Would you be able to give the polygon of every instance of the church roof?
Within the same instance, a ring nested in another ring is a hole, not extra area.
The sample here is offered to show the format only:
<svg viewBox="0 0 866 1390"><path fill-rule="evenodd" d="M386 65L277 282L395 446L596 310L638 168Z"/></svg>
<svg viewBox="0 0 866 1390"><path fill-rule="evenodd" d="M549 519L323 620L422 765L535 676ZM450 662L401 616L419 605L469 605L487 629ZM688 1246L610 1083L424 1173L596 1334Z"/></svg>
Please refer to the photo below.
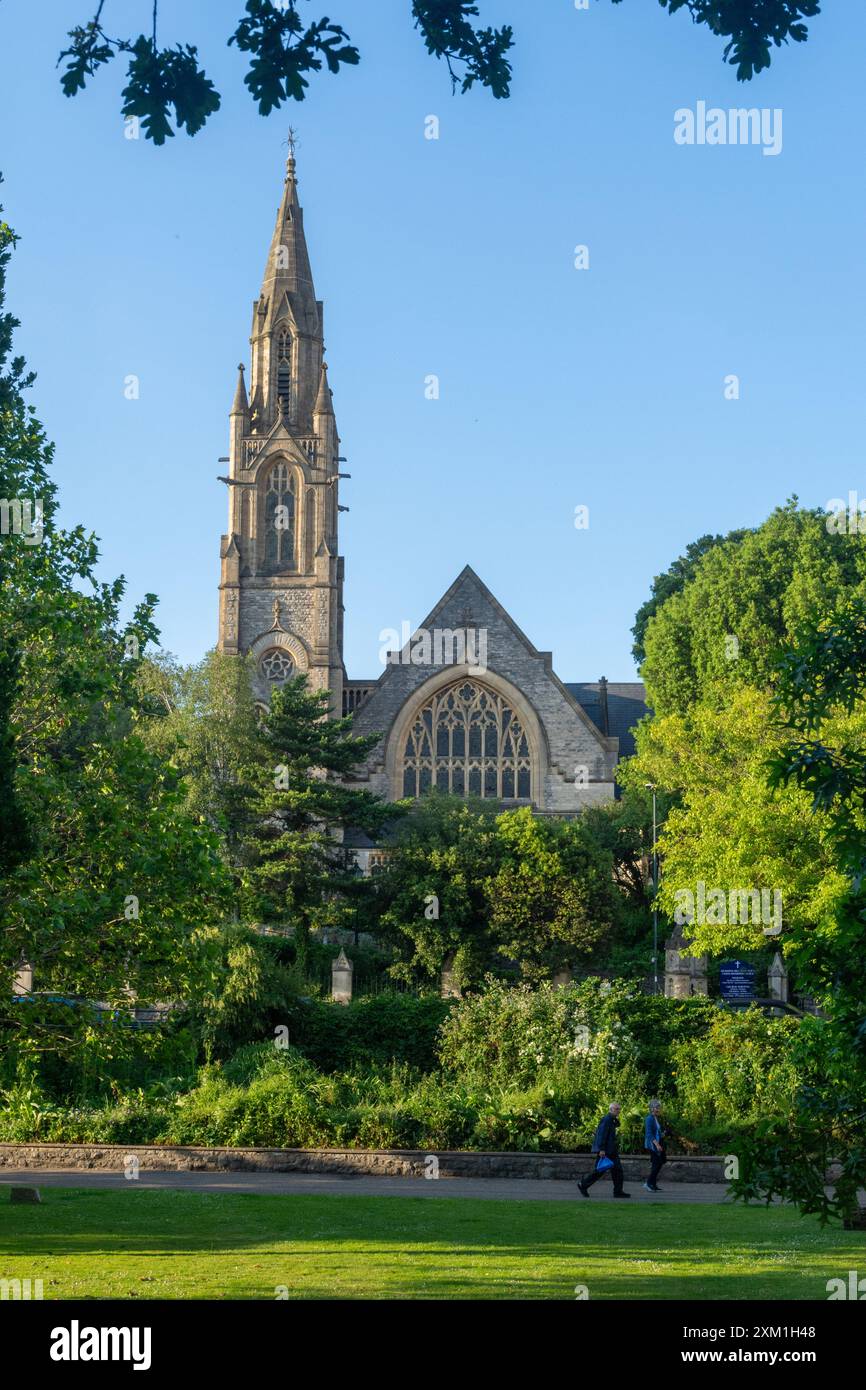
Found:
<svg viewBox="0 0 866 1390"><path fill-rule="evenodd" d="M619 748L620 758L630 757L635 753L634 727L647 712L645 685L640 682L607 682L608 732L620 740ZM600 692L600 681L590 682L565 682L566 688L577 701L599 729L604 730L604 723Z"/></svg>

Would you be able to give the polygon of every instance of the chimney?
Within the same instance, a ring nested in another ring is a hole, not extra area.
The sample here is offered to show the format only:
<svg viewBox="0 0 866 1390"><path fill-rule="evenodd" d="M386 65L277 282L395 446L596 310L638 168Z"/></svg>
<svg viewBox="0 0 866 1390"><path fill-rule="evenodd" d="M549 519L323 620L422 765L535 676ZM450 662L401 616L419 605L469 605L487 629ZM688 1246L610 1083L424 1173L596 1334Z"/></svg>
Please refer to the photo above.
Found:
<svg viewBox="0 0 866 1390"><path fill-rule="evenodd" d="M609 736L610 732L609 723L608 696L608 683L606 678L602 677L599 681L599 699L601 723L602 731L605 736Z"/></svg>

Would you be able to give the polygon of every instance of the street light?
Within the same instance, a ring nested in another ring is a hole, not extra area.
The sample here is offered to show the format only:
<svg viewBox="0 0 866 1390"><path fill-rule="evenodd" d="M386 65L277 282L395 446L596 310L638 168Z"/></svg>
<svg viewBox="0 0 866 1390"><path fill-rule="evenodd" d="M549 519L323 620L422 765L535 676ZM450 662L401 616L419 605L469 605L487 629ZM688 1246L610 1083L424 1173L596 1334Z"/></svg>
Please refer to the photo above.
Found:
<svg viewBox="0 0 866 1390"><path fill-rule="evenodd" d="M656 784L648 783L644 786L652 791L653 818L652 856L653 860L653 960L654 994L658 994L659 990L658 959L658 916L657 901L658 879L657 830L656 801Z"/></svg>

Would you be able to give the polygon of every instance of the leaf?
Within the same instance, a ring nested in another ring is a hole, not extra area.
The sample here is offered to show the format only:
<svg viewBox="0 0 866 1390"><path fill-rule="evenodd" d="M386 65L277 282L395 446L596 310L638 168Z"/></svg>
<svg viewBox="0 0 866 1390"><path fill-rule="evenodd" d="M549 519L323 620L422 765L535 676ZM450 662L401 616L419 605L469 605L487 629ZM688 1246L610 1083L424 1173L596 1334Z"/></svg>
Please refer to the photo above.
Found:
<svg viewBox="0 0 866 1390"><path fill-rule="evenodd" d="M358 50L348 42L349 36L341 26L333 23L326 17L304 28L294 4L285 9L278 9L268 0L247 0L246 15L228 42L254 55L245 82L258 105L261 114L266 115L289 99L303 101L309 84L304 74L322 69L324 59L329 71L336 74L343 64L355 65L361 60Z"/></svg>
<svg viewBox="0 0 866 1390"><path fill-rule="evenodd" d="M190 46L155 51L151 40L141 34L131 47L133 55L128 72L128 82L123 91L124 102L122 110L124 117L136 116L141 120L147 138L160 146L175 135L168 116L173 108L175 124L192 136L200 130L209 116L220 108L220 96L197 62L197 49Z"/></svg>

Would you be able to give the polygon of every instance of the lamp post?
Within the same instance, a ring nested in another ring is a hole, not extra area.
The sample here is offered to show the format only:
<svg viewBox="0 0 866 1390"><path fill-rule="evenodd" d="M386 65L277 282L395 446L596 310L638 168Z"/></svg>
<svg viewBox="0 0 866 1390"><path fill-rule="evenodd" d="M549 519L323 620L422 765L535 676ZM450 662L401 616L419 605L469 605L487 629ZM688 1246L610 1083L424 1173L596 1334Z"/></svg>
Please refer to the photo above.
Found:
<svg viewBox="0 0 866 1390"><path fill-rule="evenodd" d="M658 916L657 901L658 879L657 830L657 818L656 785L647 783L646 788L652 791L652 811L653 821L652 844L653 886L653 993L658 995L659 989L658 960Z"/></svg>

